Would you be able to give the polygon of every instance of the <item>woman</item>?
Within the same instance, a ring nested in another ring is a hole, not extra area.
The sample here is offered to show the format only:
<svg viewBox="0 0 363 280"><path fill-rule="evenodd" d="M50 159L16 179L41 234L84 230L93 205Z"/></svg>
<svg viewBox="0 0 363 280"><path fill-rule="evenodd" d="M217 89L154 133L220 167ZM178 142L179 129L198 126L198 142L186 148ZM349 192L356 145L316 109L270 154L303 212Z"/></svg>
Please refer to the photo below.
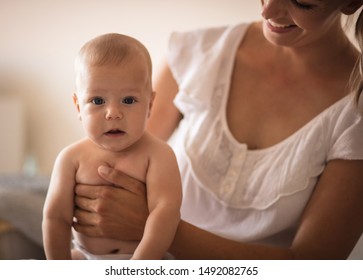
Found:
<svg viewBox="0 0 363 280"><path fill-rule="evenodd" d="M148 129L166 141L177 128L171 143L177 155L183 181L183 194L182 219L170 251L179 259L340 259L347 258L363 231L363 179L361 175L363 168L363 149L360 138L363 134L363 119L356 109L363 110L362 100L357 93L358 104L354 104L347 88L350 74L360 54L347 38L340 24L342 14L352 15L362 6L363 0L342 1L338 0L271 0L262 2L262 22L176 34L171 37L168 62L159 76L155 88L157 95ZM92 236L103 236L132 240L141 238L147 213L143 187L137 181L114 170L100 168L100 174L121 188L92 187L80 185L76 188L76 203L79 208L75 213L79 223L75 224L76 230ZM116 204L122 197L123 205ZM356 31L363 32L360 24Z"/></svg>

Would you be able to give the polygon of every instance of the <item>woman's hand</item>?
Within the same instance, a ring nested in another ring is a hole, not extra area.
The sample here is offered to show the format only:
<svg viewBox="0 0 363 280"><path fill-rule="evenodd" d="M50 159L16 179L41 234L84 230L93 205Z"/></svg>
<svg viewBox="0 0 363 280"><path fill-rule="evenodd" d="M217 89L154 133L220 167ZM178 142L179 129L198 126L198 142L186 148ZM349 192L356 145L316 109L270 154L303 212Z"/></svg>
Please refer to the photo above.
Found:
<svg viewBox="0 0 363 280"><path fill-rule="evenodd" d="M105 166L101 166L98 171L101 177L115 186L103 186L77 185L75 189L76 196L75 197L75 213L76 221L74 225L75 230L90 237L100 237L124 240L140 240L142 237L147 217L149 213L146 198L146 189L143 183L116 170Z"/></svg>

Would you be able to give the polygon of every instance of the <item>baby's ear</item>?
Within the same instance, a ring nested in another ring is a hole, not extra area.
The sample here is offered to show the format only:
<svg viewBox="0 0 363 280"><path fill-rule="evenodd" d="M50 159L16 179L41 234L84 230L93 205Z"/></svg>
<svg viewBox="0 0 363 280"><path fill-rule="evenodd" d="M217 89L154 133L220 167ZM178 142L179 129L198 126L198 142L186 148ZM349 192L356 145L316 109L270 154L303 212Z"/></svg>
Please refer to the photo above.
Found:
<svg viewBox="0 0 363 280"><path fill-rule="evenodd" d="M343 14L348 15L354 14L363 4L363 0L351 0L351 1L347 3L347 4L341 11Z"/></svg>
<svg viewBox="0 0 363 280"><path fill-rule="evenodd" d="M156 92L153 91L151 94L149 106L148 118L150 117L153 104L155 98Z"/></svg>
<svg viewBox="0 0 363 280"><path fill-rule="evenodd" d="M78 112L80 112L79 104L78 99L76 93L73 93L73 97L72 95L74 105L76 106Z"/></svg>
<svg viewBox="0 0 363 280"><path fill-rule="evenodd" d="M77 93L73 93L73 97L72 95L74 105L75 105L77 110L79 114L79 119L82 120L81 117L80 113L80 109L77 95L75 94Z"/></svg>

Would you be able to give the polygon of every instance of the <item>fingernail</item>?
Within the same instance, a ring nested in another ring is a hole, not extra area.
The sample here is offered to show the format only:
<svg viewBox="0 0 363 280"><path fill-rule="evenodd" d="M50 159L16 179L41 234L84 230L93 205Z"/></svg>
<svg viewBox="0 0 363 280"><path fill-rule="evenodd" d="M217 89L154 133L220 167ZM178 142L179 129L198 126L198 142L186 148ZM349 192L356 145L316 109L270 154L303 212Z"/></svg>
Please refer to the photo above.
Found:
<svg viewBox="0 0 363 280"><path fill-rule="evenodd" d="M105 166L100 166L99 168L99 172L105 175L109 174L111 169L109 167Z"/></svg>

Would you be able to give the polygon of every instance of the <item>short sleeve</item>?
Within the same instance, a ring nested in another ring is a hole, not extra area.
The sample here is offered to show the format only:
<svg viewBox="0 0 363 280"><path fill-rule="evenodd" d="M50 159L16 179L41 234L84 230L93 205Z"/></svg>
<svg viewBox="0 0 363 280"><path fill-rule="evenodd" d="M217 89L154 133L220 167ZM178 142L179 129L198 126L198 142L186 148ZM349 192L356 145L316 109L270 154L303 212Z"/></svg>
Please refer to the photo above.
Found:
<svg viewBox="0 0 363 280"><path fill-rule="evenodd" d="M363 97L361 96L357 105L353 100L350 100L349 104L343 109L338 117L334 122L334 128L332 134L332 143L328 152L327 160L341 159L350 160L359 160L363 159Z"/></svg>
<svg viewBox="0 0 363 280"><path fill-rule="evenodd" d="M216 52L215 49L219 45L216 43L224 37L220 36L226 31L227 27L218 27L220 28L201 29L185 32L175 32L171 34L169 41L168 52L167 54L169 65L174 76L180 87L188 87L189 84L194 84L194 82L200 80L200 78L205 76L205 73L209 72L211 68L209 66L221 52Z"/></svg>
<svg viewBox="0 0 363 280"><path fill-rule="evenodd" d="M229 73L223 70L229 67L225 62L230 60L232 50L238 45L249 24L240 24L233 26L201 29L185 32L173 32L169 40L167 56L170 69L174 77L178 84L179 91L174 102L178 109L184 114L194 110L198 111L209 110L211 99L211 95L220 82L225 80Z"/></svg>

